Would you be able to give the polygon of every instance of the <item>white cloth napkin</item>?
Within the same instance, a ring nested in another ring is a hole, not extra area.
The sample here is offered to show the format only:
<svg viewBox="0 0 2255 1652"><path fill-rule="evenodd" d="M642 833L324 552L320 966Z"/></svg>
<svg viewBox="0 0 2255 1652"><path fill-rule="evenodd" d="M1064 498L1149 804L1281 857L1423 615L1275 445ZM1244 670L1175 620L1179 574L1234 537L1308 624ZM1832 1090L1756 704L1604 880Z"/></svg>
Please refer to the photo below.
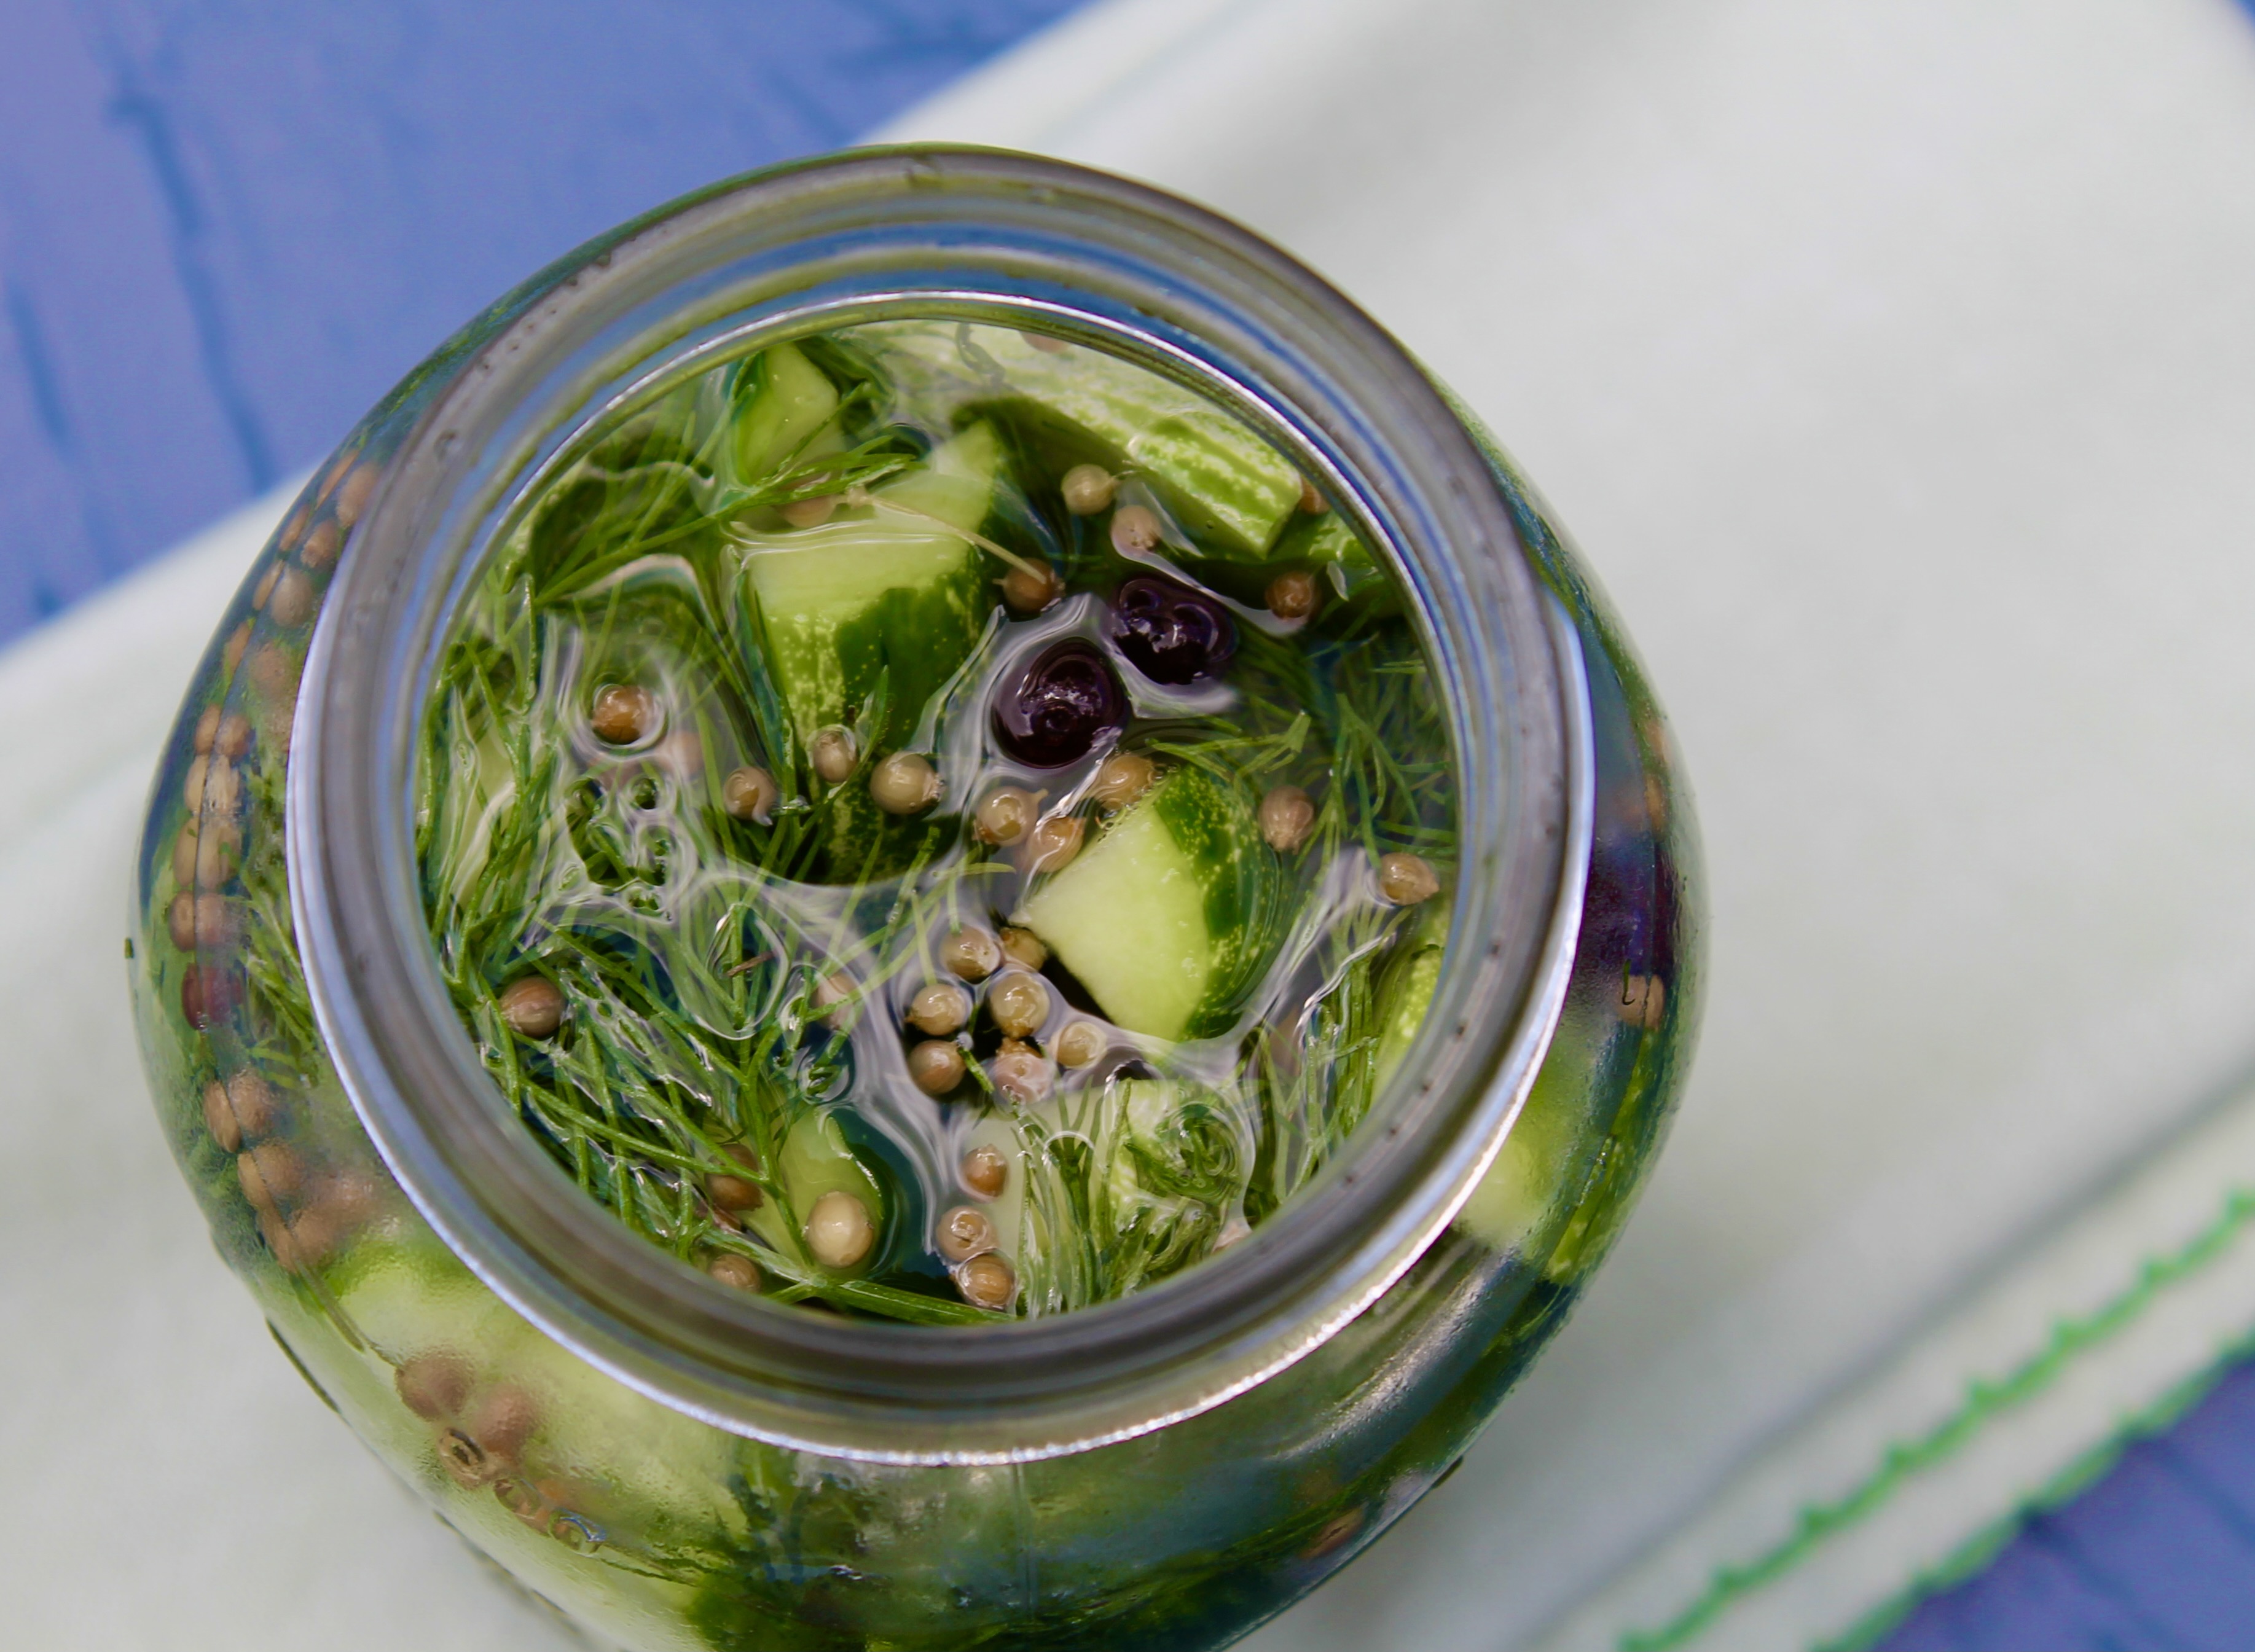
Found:
<svg viewBox="0 0 2255 1652"><path fill-rule="evenodd" d="M2226 0L1113 0L954 89L896 131L1043 149L1150 178L1234 212L1337 278L1468 397L1547 490L1617 598L1673 709L1705 825L1716 917L1711 1008L1693 1088L1647 1200L1585 1306L1457 1475L1366 1559L1252 1641L1264 1652L1608 1645L1689 1617L1717 1568L1772 1560L1700 1624L1711 1645L1801 1646L1844 1632L2173 1394L2255 1325L2255 1257L2223 1201L2255 1175L2255 1107L2236 1094L2255 1050L2255 32ZM0 1585L14 1638L47 1652L125 1648L531 1648L555 1633L483 1575L301 1388L213 1255L149 1121L122 997L124 867L156 742L225 594L279 505L270 501L0 657L0 1037L10 1052L0 1199ZM1868 1492L1892 1445L1940 1438L1857 1517L1787 1548L1802 1513ZM1969 1381L2033 1377L1968 1407Z"/></svg>

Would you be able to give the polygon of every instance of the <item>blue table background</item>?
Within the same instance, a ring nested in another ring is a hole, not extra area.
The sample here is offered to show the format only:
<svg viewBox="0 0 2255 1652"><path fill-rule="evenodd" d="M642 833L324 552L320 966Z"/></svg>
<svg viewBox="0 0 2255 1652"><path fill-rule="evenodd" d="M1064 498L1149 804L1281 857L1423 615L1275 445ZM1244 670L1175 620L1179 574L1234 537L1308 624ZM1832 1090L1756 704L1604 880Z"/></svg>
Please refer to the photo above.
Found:
<svg viewBox="0 0 2255 1652"><path fill-rule="evenodd" d="M481 304L588 235L673 195L734 172L841 144L1068 11L1076 0L551 0L463 5L409 0L361 6L302 0L11 0L0 58L0 642L16 635L322 455L370 403ZM1985 1571L1927 1600L1887 1638L1891 1648L2255 1647L2255 1368L2241 1367L2162 1436L2131 1445L2111 1471L2065 1507L2032 1515Z"/></svg>

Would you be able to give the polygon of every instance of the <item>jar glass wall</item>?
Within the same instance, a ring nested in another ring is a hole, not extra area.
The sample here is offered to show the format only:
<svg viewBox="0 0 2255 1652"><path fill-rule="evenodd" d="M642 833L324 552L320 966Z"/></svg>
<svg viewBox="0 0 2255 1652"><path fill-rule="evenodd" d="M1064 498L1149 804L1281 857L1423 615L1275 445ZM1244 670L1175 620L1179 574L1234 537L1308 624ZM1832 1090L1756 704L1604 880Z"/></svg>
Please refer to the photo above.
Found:
<svg viewBox="0 0 2255 1652"><path fill-rule="evenodd" d="M727 185L607 236L505 299L380 405L310 487L250 574L197 675L156 787L137 879L135 998L161 1117L226 1255L315 1388L469 1540L580 1623L626 1647L1193 1646L1220 1643L1294 1599L1367 1543L1454 1464L1609 1244L1656 1145L1687 1055L1697 981L1691 831L1658 710L1620 636L1538 501L1390 340L1313 276L1243 232L1154 192L1026 157L915 150L854 154ZM1221 1257L1137 1297L1050 1320L974 1330L854 1325L737 1299L605 1219L540 1156L497 1098L437 979L411 855L416 740L437 650L512 506L619 408L769 342L857 318L906 314L1015 321L1130 355L1226 404L1319 476L1394 564L1443 676L1462 776L1465 868L1427 1033L1334 1175Z"/></svg>

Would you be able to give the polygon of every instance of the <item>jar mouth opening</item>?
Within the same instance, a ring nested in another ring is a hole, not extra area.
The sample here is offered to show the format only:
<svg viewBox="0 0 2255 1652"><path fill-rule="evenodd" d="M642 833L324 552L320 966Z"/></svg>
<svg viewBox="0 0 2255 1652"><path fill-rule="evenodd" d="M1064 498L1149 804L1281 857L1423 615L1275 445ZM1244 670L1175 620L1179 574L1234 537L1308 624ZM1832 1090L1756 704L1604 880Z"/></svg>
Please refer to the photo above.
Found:
<svg viewBox="0 0 2255 1652"><path fill-rule="evenodd" d="M1058 163L988 151L917 149L854 152L730 182L624 227L535 278L418 375L426 403L352 538L308 657L287 802L292 905L320 1029L353 1104L407 1193L470 1267L528 1318L616 1378L725 1429L842 1455L907 1461L1022 1460L1127 1438L1222 1402L1317 1346L1390 1283L1438 1234L1500 1143L1547 1044L1569 962L1588 831L1586 732L1571 638L1534 575L1486 462L1447 403L1401 348L1321 279L1245 230L1158 192ZM1393 566L1443 686L1458 768L1463 860L1447 952L1423 1037L1334 1163L1229 1250L1132 1296L1054 1316L976 1328L866 1324L809 1314L729 1290L616 1221L548 1159L497 1091L445 988L423 912L412 819L423 710L460 604L516 512L622 414L675 383L783 339L863 320L914 316L993 322L1085 341L1153 369L1228 408L1303 466Z"/></svg>

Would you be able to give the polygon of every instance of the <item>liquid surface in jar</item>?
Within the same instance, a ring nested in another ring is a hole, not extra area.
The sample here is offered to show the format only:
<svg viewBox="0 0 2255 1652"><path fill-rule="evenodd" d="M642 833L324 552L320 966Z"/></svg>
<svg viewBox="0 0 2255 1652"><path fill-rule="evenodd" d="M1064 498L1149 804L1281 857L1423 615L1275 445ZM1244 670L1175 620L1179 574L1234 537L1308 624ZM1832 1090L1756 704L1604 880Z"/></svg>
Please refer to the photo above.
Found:
<svg viewBox="0 0 2255 1652"><path fill-rule="evenodd" d="M953 320L896 320L801 338L707 372L608 429L526 497L456 621L430 703L418 828L427 917L447 985L502 1093L558 1165L614 1217L733 1288L854 1316L944 1325L1065 1312L1135 1292L1233 1244L1302 1190L1362 1121L1417 1033L1438 974L1456 861L1456 789L1439 690L1392 575L1288 456L1213 400L1092 345Z"/></svg>

